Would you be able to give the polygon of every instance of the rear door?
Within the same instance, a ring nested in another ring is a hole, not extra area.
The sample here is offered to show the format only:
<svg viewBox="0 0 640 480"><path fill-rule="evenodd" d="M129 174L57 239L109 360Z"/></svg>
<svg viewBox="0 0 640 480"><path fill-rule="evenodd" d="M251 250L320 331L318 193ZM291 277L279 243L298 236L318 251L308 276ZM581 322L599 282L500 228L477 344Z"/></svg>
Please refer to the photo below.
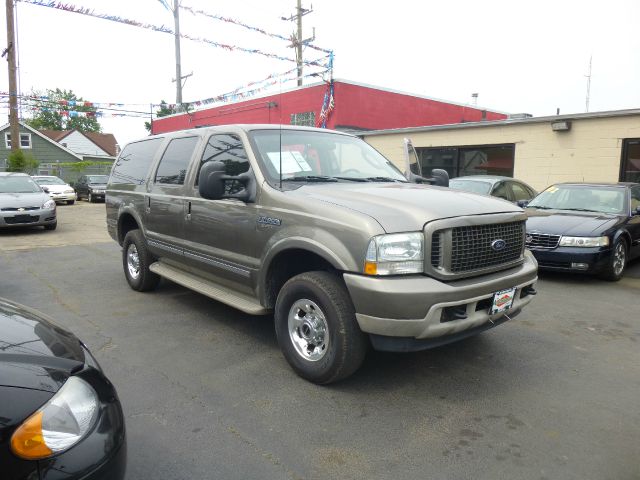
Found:
<svg viewBox="0 0 640 480"><path fill-rule="evenodd" d="M145 220L147 240L150 246L164 258L182 258L183 252L185 209L185 178L189 165L199 143L200 137L196 136L188 136L175 138L169 141L148 186L148 190L145 199Z"/></svg>

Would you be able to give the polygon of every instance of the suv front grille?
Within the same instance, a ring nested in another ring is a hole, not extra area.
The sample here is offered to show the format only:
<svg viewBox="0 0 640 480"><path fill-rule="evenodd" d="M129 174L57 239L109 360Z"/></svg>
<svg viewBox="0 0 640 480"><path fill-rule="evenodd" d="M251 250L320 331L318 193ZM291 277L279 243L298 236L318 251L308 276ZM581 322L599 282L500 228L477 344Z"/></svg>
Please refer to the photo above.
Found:
<svg viewBox="0 0 640 480"><path fill-rule="evenodd" d="M522 253L524 241L524 222L512 222L511 223L458 227L452 229L451 272L456 273L469 272L512 262L519 259ZM505 245L500 249L496 248L499 240L504 241Z"/></svg>
<svg viewBox="0 0 640 480"><path fill-rule="evenodd" d="M559 243L560 239L560 235L555 235L536 233L526 233L526 247L536 249L552 249L557 247Z"/></svg>

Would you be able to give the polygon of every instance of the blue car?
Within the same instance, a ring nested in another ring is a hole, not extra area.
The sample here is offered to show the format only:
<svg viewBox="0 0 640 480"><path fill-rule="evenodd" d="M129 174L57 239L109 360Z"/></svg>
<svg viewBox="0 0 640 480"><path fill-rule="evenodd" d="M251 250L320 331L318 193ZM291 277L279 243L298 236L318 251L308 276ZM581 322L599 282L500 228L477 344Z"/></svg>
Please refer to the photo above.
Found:
<svg viewBox="0 0 640 480"><path fill-rule="evenodd" d="M526 227L526 245L538 261L539 269L596 274L608 280L616 281L622 278L628 261L640 256L640 184L634 183L601 184L591 183L564 183L550 186L525 206L528 216Z"/></svg>

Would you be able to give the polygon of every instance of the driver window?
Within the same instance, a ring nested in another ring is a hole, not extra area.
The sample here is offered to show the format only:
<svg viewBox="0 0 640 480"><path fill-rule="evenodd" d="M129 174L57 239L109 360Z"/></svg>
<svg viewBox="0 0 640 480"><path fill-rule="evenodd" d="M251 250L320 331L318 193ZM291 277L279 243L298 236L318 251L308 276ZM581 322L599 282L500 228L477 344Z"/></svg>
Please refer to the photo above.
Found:
<svg viewBox="0 0 640 480"><path fill-rule="evenodd" d="M509 200L506 184L502 182L495 186L491 194L492 196L507 200Z"/></svg>
<svg viewBox="0 0 640 480"><path fill-rule="evenodd" d="M232 176L236 176L249 171L250 165L247 154L241 140L237 135L229 134L215 134L210 137L205 148L199 167L195 185L198 186L198 178L203 164L209 161L221 161L225 166L225 174ZM234 194L243 191L244 187L239 181L227 181L225 184L225 194Z"/></svg>
<svg viewBox="0 0 640 480"><path fill-rule="evenodd" d="M632 211L636 211L639 206L640 208L640 187L635 187L631 189L631 209Z"/></svg>

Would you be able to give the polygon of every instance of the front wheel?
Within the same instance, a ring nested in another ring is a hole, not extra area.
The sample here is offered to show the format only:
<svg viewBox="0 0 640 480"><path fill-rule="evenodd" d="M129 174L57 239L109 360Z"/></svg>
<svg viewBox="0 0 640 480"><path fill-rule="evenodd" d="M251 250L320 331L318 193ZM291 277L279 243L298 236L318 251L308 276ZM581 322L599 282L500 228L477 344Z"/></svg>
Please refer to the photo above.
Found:
<svg viewBox="0 0 640 480"><path fill-rule="evenodd" d="M343 281L335 274L317 271L300 274L287 281L278 294L274 313L277 339L285 358L299 376L317 384L328 384L348 377L362 365L367 349L367 338L360 330L355 317L355 310Z"/></svg>
<svg viewBox="0 0 640 480"><path fill-rule="evenodd" d="M93 203L94 201L93 197L91 193L89 193L87 199L89 203Z"/></svg>
<svg viewBox="0 0 640 480"><path fill-rule="evenodd" d="M603 278L612 281L617 281L621 279L625 270L627 259L627 249L626 242L620 237L615 243L607 266L603 273Z"/></svg>
<svg viewBox="0 0 640 480"><path fill-rule="evenodd" d="M147 247L142 234L139 229L128 231L123 242L123 266L126 278L131 288L137 291L149 291L154 289L157 285L160 279L158 275L150 271L149 267L153 261L153 257Z"/></svg>

